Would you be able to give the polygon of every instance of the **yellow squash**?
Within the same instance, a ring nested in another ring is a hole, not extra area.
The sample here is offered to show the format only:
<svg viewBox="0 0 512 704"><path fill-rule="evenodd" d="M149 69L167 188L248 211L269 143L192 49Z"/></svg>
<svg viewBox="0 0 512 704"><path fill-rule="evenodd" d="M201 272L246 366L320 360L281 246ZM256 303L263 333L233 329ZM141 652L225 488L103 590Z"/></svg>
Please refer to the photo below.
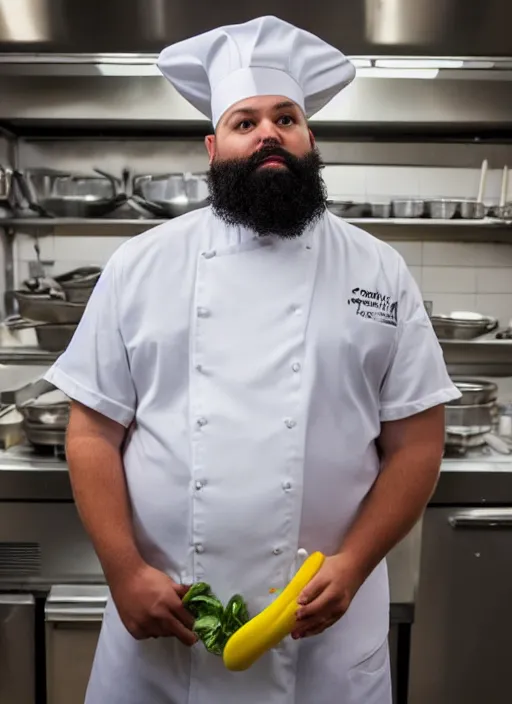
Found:
<svg viewBox="0 0 512 704"><path fill-rule="evenodd" d="M297 600L304 588L318 572L326 557L318 551L309 556L302 566L277 599L260 613L249 621L230 637L223 651L223 658L226 668L233 671L240 671L248 669L251 665L269 649L275 647L279 642L293 631L296 624Z"/></svg>

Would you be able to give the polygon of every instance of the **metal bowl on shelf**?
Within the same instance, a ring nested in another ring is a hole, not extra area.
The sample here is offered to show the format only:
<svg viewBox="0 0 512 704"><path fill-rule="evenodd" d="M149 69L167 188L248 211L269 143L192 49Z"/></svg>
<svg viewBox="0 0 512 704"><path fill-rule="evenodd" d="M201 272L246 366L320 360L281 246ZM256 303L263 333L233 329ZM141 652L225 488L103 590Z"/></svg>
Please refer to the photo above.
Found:
<svg viewBox="0 0 512 704"><path fill-rule="evenodd" d="M126 194L118 192L119 183L117 179L101 172L94 175L75 174L49 169L30 169L23 172L15 171L13 175L20 197L20 201L26 201L30 209L39 215L45 217L56 217L87 218L102 217L115 209L127 199Z"/></svg>
<svg viewBox="0 0 512 704"><path fill-rule="evenodd" d="M18 410L24 418L24 422L36 427L54 430L65 430L69 422L70 408L70 400L60 391L55 389L17 405Z"/></svg>
<svg viewBox="0 0 512 704"><path fill-rule="evenodd" d="M459 214L460 201L458 200L443 198L426 201L426 212L430 218L445 220L452 219Z"/></svg>
<svg viewBox="0 0 512 704"><path fill-rule="evenodd" d="M468 377L452 377L452 381L461 393L461 397L451 401L446 404L448 406L469 406L485 404L495 402L498 396L498 387L495 383L480 379Z"/></svg>
<svg viewBox="0 0 512 704"><path fill-rule="evenodd" d="M445 426L448 428L456 428L489 427L493 425L499 415L495 401L485 404L463 405L453 405L447 404L445 407Z"/></svg>
<svg viewBox="0 0 512 704"><path fill-rule="evenodd" d="M28 441L35 446L52 446L61 447L65 445L66 437L66 428L51 428L31 423L24 421L23 424L23 430Z"/></svg>
<svg viewBox="0 0 512 704"><path fill-rule="evenodd" d="M339 217L346 218L364 218L369 216L371 212L371 207L369 203L361 202L328 200L327 207L330 212Z"/></svg>
<svg viewBox="0 0 512 704"><path fill-rule="evenodd" d="M424 216L425 210L425 202L421 199L396 199L392 201L392 210L394 218L420 218Z"/></svg>
<svg viewBox="0 0 512 704"><path fill-rule="evenodd" d="M380 203L374 202L371 203L371 218L387 219L391 217L391 202L382 202Z"/></svg>
<svg viewBox="0 0 512 704"><path fill-rule="evenodd" d="M476 313L463 311L455 311L448 314L431 315L431 320L435 333L439 339L452 340L470 340L493 331L498 327L498 320L490 316L487 316Z"/></svg>
<svg viewBox="0 0 512 704"><path fill-rule="evenodd" d="M483 219L486 214L486 206L481 202L475 200L471 200L467 199L460 202L460 214L463 219Z"/></svg>
<svg viewBox="0 0 512 704"><path fill-rule="evenodd" d="M162 217L178 217L188 212L204 207L208 204L208 192L207 175L203 173L170 173L158 175L141 175L133 177L133 191L132 200L151 212L155 215Z"/></svg>

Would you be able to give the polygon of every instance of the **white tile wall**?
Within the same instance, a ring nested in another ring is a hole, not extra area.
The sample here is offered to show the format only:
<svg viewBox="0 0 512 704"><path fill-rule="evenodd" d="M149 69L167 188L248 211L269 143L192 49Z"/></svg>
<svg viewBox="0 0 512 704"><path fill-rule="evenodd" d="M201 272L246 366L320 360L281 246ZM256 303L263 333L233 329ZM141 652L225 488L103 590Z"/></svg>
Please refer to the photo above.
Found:
<svg viewBox="0 0 512 704"><path fill-rule="evenodd" d="M512 244L435 242L398 242L390 242L404 257L425 298L433 301L434 311L440 313L455 310L476 310L485 314L495 315L505 324L512 316ZM478 169L345 166L328 166L323 170L330 197L358 200L377 199L382 200L405 195L432 197L441 195L455 197L476 195L479 179ZM55 262L52 273L57 274L85 264L103 265L124 239L120 237L49 237L40 238L41 258ZM32 237L20 235L16 241L15 259L17 282L28 276L28 261L35 259ZM487 183L486 200L489 204L499 199L501 171L490 171Z"/></svg>

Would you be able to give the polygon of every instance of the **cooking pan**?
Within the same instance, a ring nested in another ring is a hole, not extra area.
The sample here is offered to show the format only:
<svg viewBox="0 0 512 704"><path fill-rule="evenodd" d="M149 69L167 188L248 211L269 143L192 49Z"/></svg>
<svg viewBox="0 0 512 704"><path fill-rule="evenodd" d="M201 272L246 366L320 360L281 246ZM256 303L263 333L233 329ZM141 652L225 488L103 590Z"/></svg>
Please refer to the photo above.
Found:
<svg viewBox="0 0 512 704"><path fill-rule="evenodd" d="M170 173L158 175L141 175L133 177L133 194L130 199L145 208L158 217L178 217L188 212L204 207L208 204L208 195L207 176L203 173L188 174Z"/></svg>
<svg viewBox="0 0 512 704"><path fill-rule="evenodd" d="M23 291L15 291L14 295L18 304L19 314L22 318L38 322L60 324L78 323L83 315L86 305L85 303L71 303L67 301L44 294L31 293Z"/></svg>
<svg viewBox="0 0 512 704"><path fill-rule="evenodd" d="M96 176L73 175L68 173L49 170L28 170L23 173L19 171L14 171L13 176L23 197L27 202L31 210L43 217L95 218L104 216L126 202L127 198L126 194L117 192L117 181L112 177L108 179L102 171Z"/></svg>

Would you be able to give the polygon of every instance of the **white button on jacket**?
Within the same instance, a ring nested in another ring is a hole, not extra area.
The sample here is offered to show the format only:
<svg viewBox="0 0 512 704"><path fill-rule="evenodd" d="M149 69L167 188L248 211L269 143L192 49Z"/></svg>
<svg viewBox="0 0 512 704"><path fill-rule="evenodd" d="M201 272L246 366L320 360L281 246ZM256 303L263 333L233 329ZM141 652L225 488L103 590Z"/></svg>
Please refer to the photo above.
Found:
<svg viewBox="0 0 512 704"><path fill-rule="evenodd" d="M145 559L177 581L206 580L223 601L240 592L255 615L271 601L269 591L285 586L300 549L334 554L378 473L379 462L375 444L381 422L402 418L457 397L417 288L401 257L390 247L327 212L314 228L296 240L260 239L240 228L227 227L206 207L125 242L112 257L94 291L72 343L46 376L69 396L124 425L135 425L123 458L138 543ZM386 565L381 563L362 587L344 618L320 636L297 643L290 638L243 673L231 673L200 644L189 650L173 638L138 643L126 632L111 601L108 605L87 696L87 704L333 704L389 704L389 667L386 647L389 601ZM207 487L197 490L206 477Z"/></svg>

